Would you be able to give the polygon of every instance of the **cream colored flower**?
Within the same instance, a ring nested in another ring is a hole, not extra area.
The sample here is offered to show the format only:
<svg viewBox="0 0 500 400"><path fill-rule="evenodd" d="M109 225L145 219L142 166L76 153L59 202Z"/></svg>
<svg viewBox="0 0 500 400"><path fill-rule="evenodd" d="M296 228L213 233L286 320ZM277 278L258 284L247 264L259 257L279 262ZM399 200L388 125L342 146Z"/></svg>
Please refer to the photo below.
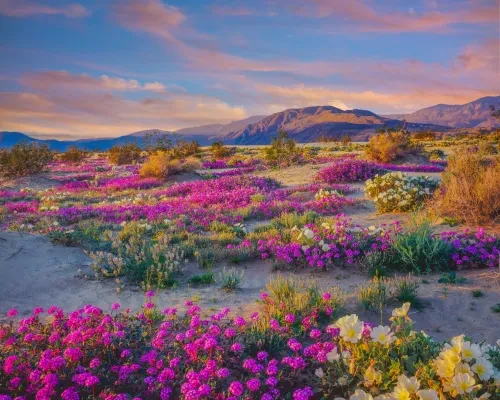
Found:
<svg viewBox="0 0 500 400"><path fill-rule="evenodd" d="M373 366L369 366L365 372L364 377L364 382L366 386L370 386L376 384L380 384L382 381L382 373L374 368Z"/></svg>
<svg viewBox="0 0 500 400"><path fill-rule="evenodd" d="M340 358L340 356L337 350L337 348L335 348L327 354L327 359L329 362L338 361Z"/></svg>
<svg viewBox="0 0 500 400"><path fill-rule="evenodd" d="M350 400L373 400L373 399L372 395L369 394L364 392L363 390L357 389L354 394L350 396Z"/></svg>
<svg viewBox="0 0 500 400"><path fill-rule="evenodd" d="M339 385L344 386L348 383L348 377L346 375L342 375L344 376L339 377L338 381L337 381Z"/></svg>
<svg viewBox="0 0 500 400"><path fill-rule="evenodd" d="M384 345L392 342L393 338L393 334L390 332L390 328L385 326L380 325L377 327L372 329L370 336L374 342L377 342Z"/></svg>
<svg viewBox="0 0 500 400"><path fill-rule="evenodd" d="M405 302L400 308L394 309L392 313L392 317L396 318L401 317L406 317L410 308L411 304L409 302Z"/></svg>
<svg viewBox="0 0 500 400"><path fill-rule="evenodd" d="M320 378L323 378L324 377L324 373L322 369L323 368L319 368L315 370L315 375Z"/></svg>
<svg viewBox="0 0 500 400"><path fill-rule="evenodd" d="M470 361L473 359L477 359L481 357L482 356L482 352L480 346L477 344L468 342L464 342L462 346L462 356L466 361Z"/></svg>
<svg viewBox="0 0 500 400"><path fill-rule="evenodd" d="M415 393L419 388L420 384L416 377L414 377L408 378L408 377L404 375L400 375L398 378L398 385L405 388L407 390L411 393Z"/></svg>
<svg viewBox="0 0 500 400"><path fill-rule="evenodd" d="M459 373L453 377L450 385L457 393L462 395L466 393L470 393L474 388L474 386L476 382L473 377L467 374L463 374Z"/></svg>
<svg viewBox="0 0 500 400"><path fill-rule="evenodd" d="M432 389L429 389L425 390L419 390L417 393L418 397L419 395L419 400L439 400L439 397L436 391Z"/></svg>
<svg viewBox="0 0 500 400"><path fill-rule="evenodd" d="M346 341L352 343L357 343L362 336L363 328L363 322L359 321L355 323L351 323L343 325L340 330L340 336Z"/></svg>
<svg viewBox="0 0 500 400"><path fill-rule="evenodd" d="M471 367L471 370L475 372L479 377L481 380L486 381L490 379L495 373L494 368L492 363L486 359L482 357L481 357L477 359L476 360L475 364Z"/></svg>

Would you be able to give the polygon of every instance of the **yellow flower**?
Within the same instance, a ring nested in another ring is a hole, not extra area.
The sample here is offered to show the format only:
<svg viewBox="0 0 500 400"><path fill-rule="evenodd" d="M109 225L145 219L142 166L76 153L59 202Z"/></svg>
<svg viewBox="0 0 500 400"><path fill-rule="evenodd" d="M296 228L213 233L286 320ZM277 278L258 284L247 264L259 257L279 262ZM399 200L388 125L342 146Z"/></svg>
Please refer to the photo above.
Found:
<svg viewBox="0 0 500 400"><path fill-rule="evenodd" d="M393 334L390 332L390 328L380 325L379 326L375 328L371 331L370 335L373 341L384 345L392 342L393 338Z"/></svg>
<svg viewBox="0 0 500 400"><path fill-rule="evenodd" d="M404 375L400 375L398 378L398 386L405 388L408 392L413 393L414 393L419 389L420 385L420 384L416 377L413 377L409 378Z"/></svg>
<svg viewBox="0 0 500 400"><path fill-rule="evenodd" d="M481 357L482 356L482 352L480 346L477 344L472 343L468 342L464 342L462 348L462 356L466 361L470 361L474 358L476 359Z"/></svg>
<svg viewBox="0 0 500 400"><path fill-rule="evenodd" d="M426 390L420 390L417 392L417 396L418 394L420 400L440 400L436 391L432 389L428 389Z"/></svg>
<svg viewBox="0 0 500 400"><path fill-rule="evenodd" d="M363 324L360 320L358 322L350 324L346 324L342 326L340 331L340 335L345 341L353 343L357 343L362 336L363 328Z"/></svg>
<svg viewBox="0 0 500 400"><path fill-rule="evenodd" d="M411 398L411 393L404 387L397 385L391 395L392 400L410 400Z"/></svg>
<svg viewBox="0 0 500 400"><path fill-rule="evenodd" d="M466 393L470 393L474 388L475 382L474 378L467 374L460 373L456 375L452 378L451 385L450 385L457 393L462 395Z"/></svg>
<svg viewBox="0 0 500 400"><path fill-rule="evenodd" d="M378 384L382 382L382 374L381 372L376 370L373 366L369 366L364 375L365 385L370 386L374 384Z"/></svg>
<svg viewBox="0 0 500 400"><path fill-rule="evenodd" d="M403 304L402 307L394 309L392 313L392 316L391 320L393 320L400 317L406 317L410 308L411 304L408 302L407 302Z"/></svg>

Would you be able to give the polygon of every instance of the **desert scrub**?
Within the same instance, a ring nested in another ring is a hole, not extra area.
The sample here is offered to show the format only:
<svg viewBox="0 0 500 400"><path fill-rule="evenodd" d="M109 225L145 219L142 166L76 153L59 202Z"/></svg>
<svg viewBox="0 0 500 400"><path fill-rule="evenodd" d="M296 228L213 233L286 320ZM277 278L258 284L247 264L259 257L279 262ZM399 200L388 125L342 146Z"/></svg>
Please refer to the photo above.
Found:
<svg viewBox="0 0 500 400"><path fill-rule="evenodd" d="M59 155L59 157L58 157L61 161L77 163L83 161L87 155L87 152L81 150L74 146L70 146L68 150Z"/></svg>
<svg viewBox="0 0 500 400"><path fill-rule="evenodd" d="M140 234L134 234L121 239L117 237L112 240L112 252L89 252L89 256L94 260L92 267L96 274L96 278L105 278L126 276L130 281L140 283L144 289L152 287L164 288L169 286L173 275L182 272L187 262L183 250L177 246L172 246L166 236L161 236L156 240L146 239Z"/></svg>
<svg viewBox="0 0 500 400"><path fill-rule="evenodd" d="M221 289L227 292L234 291L240 289L243 281L244 272L243 270L239 272L234 267L227 270L225 266L219 274L219 281L221 285Z"/></svg>
<svg viewBox="0 0 500 400"><path fill-rule="evenodd" d="M113 146L108 153L108 159L111 164L120 165L131 164L139 161L141 157L142 150L136 143L132 143L130 144Z"/></svg>
<svg viewBox="0 0 500 400"><path fill-rule="evenodd" d="M11 179L23 176L26 176L42 172L53 159L53 154L47 145L40 145L35 142L33 143L19 143L15 145L10 149L0 149L0 177Z"/></svg>
<svg viewBox="0 0 500 400"><path fill-rule="evenodd" d="M435 197L435 206L437 213L443 216L452 217L470 224L492 223L500 217L500 162L498 157L491 159L485 157L476 151L462 149L448 158L448 165L442 176L442 183Z"/></svg>
<svg viewBox="0 0 500 400"><path fill-rule="evenodd" d="M141 166L139 173L141 177L147 177L166 178L170 176L184 172L193 172L202 165L197 158L193 157L182 158L182 159L175 158L171 152L159 151L149 156L151 157Z"/></svg>
<svg viewBox="0 0 500 400"><path fill-rule="evenodd" d="M270 146L266 146L262 151L262 156L265 163L270 166L276 168L284 168L295 164L299 162L301 158L302 152L300 148L298 148L296 143L293 139L289 138L287 133L279 129L277 137L273 139Z"/></svg>
<svg viewBox="0 0 500 400"><path fill-rule="evenodd" d="M397 159L408 153L415 152L419 152L421 149L420 145L411 142L409 133L405 131L389 132L383 132L371 137L366 148L365 153L368 158L374 161L384 163L388 163Z"/></svg>
<svg viewBox="0 0 500 400"><path fill-rule="evenodd" d="M215 279L213 273L209 272L200 275L196 275L192 277L188 280L188 283L193 286L197 286L208 285L215 283Z"/></svg>
<svg viewBox="0 0 500 400"><path fill-rule="evenodd" d="M392 172L381 176L376 176L366 182L365 193L369 198L375 201L376 208L379 213L392 212L402 212L417 210L426 200L430 198L438 186L439 182L427 177L412 177L400 172Z"/></svg>
<svg viewBox="0 0 500 400"><path fill-rule="evenodd" d="M437 272L448 269L451 260L452 246L438 236L434 235L433 229L430 222L426 219L419 221L417 217L413 216L405 229L402 230L394 236L391 250L393 267L398 270L407 271L417 274Z"/></svg>

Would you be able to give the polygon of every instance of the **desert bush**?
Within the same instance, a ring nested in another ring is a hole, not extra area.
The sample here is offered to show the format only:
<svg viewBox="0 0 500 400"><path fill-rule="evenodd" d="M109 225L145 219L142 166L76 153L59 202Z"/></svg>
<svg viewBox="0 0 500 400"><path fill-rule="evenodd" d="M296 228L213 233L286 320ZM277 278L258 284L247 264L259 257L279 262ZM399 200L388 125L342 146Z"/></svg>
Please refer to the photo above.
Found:
<svg viewBox="0 0 500 400"><path fill-rule="evenodd" d="M296 142L293 139L289 138L287 133L280 130L277 137L273 139L271 145L266 147L262 150L263 154L263 158L266 164L272 167L279 168L287 167L296 163L300 160L302 152L297 146Z"/></svg>
<svg viewBox="0 0 500 400"><path fill-rule="evenodd" d="M215 281L213 273L209 272L200 275L196 275L192 277L188 280L189 284L193 285L194 286L209 285L213 283L215 283Z"/></svg>
<svg viewBox="0 0 500 400"><path fill-rule="evenodd" d="M119 165L131 164L136 162L140 160L142 150L138 145L134 143L123 145L118 145L114 146L109 150L108 155L109 162L112 164Z"/></svg>
<svg viewBox="0 0 500 400"><path fill-rule="evenodd" d="M67 151L63 153L59 156L59 159L66 162L80 162L84 160L87 155L88 154L84 151L79 149L75 146L70 146Z"/></svg>
<svg viewBox="0 0 500 400"><path fill-rule="evenodd" d="M378 166L372 163L362 160L347 158L341 158L330 166L319 171L314 178L317 182L318 181L330 184L337 183L342 183L358 181L363 181L371 178L382 171Z"/></svg>
<svg viewBox="0 0 500 400"><path fill-rule="evenodd" d="M417 274L439 272L449 268L450 257L453 250L451 245L434 234L431 224L427 219L421 220L415 217L412 217L406 228L397 233L393 239L393 244L390 250L392 254L392 264L395 269L411 272Z"/></svg>
<svg viewBox="0 0 500 400"><path fill-rule="evenodd" d="M47 165L52 161L53 155L48 146L35 143L19 143L15 145L10 149L0 149L0 177L8 178L8 179L31 175L38 173L44 170Z"/></svg>
<svg viewBox="0 0 500 400"><path fill-rule="evenodd" d="M488 155L494 155L498 154L498 150L496 146L492 143L487 142L483 142L478 145L478 150L477 150L479 154L487 156Z"/></svg>
<svg viewBox="0 0 500 400"><path fill-rule="evenodd" d="M435 207L438 214L444 216L455 218L465 222L473 224L490 223L498 220L500 213L500 162L498 158L487 159L478 152L462 150L448 157L448 165L442 176L442 182L440 188L436 193L435 200Z"/></svg>
<svg viewBox="0 0 500 400"><path fill-rule="evenodd" d="M388 132L380 133L370 138L367 146L365 152L368 158L374 161L385 163L387 163L397 159L410 152L417 152L421 150L420 146L416 144L412 144L411 142L409 133L402 131L396 132Z"/></svg>
<svg viewBox="0 0 500 400"><path fill-rule="evenodd" d="M192 172L201 166L200 162L197 158L191 157L184 159L173 158L171 154L167 152L160 151L151 155L147 161L141 166L139 173L141 177L150 177L165 178L183 172Z"/></svg>
<svg viewBox="0 0 500 400"><path fill-rule="evenodd" d="M244 271L239 272L234 268L228 269L224 268L219 274L219 278L221 285L221 289L227 292L236 291L234 290L240 289L243 279Z"/></svg>
<svg viewBox="0 0 500 400"><path fill-rule="evenodd" d="M382 213L387 212L402 212L414 210L418 208L429 198L430 198L439 185L438 182L427 177L412 177L400 172L393 172L380 176L376 176L373 179L366 181L365 194L374 201L378 212Z"/></svg>
<svg viewBox="0 0 500 400"><path fill-rule="evenodd" d="M437 136L435 132L425 131L421 131L423 132L418 132L414 133L411 137L411 139L419 141L432 141L436 140Z"/></svg>
<svg viewBox="0 0 500 400"><path fill-rule="evenodd" d="M211 152L214 157L218 159L220 158L224 158L230 156L232 152L230 148L224 145L225 144L221 141L217 141L212 143L211 148Z"/></svg>
<svg viewBox="0 0 500 400"><path fill-rule="evenodd" d="M442 160L445 156L445 154L443 150L438 149L434 149L427 153L429 160Z"/></svg>
<svg viewBox="0 0 500 400"><path fill-rule="evenodd" d="M183 159L198 154L200 151L200 146L198 142L194 140L188 142L184 140L178 140L172 150L172 153L175 158Z"/></svg>

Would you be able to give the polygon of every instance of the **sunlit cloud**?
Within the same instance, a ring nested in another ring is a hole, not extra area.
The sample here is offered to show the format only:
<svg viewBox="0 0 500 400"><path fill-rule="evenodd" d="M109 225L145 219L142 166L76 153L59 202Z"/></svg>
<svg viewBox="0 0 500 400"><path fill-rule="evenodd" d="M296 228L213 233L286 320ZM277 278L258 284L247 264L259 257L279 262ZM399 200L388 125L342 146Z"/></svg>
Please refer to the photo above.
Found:
<svg viewBox="0 0 500 400"><path fill-rule="evenodd" d="M77 18L86 17L91 14L89 10L83 6L75 3L64 6L51 6L42 4L38 2L25 0L0 0L0 14L12 17L25 17L37 15L62 15L71 18Z"/></svg>

